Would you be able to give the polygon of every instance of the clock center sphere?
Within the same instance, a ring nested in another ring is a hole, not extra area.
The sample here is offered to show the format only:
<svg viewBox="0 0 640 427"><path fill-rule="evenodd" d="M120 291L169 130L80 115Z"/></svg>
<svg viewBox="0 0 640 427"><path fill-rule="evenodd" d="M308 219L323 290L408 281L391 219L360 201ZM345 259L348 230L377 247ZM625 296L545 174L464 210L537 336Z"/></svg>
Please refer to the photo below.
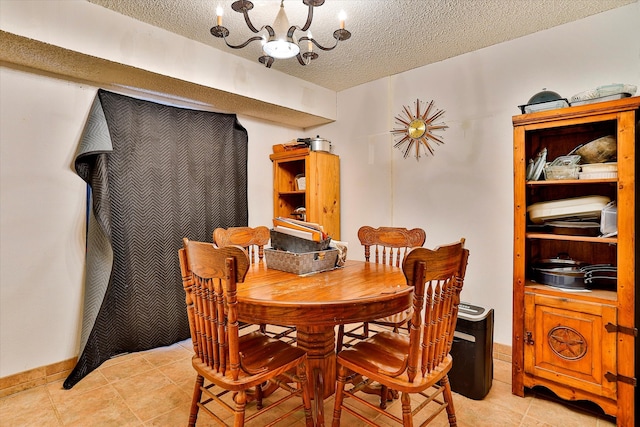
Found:
<svg viewBox="0 0 640 427"><path fill-rule="evenodd" d="M425 133L427 128L426 124L423 120L419 119L415 119L410 122L408 129L408 135L413 139L417 139L422 137Z"/></svg>

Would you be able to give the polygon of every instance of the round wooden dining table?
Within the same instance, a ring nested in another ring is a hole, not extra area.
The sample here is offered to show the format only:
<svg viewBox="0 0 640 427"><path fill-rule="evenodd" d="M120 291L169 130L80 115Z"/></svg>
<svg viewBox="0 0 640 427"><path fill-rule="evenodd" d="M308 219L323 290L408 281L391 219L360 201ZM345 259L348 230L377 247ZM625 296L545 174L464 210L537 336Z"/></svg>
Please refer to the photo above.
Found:
<svg viewBox="0 0 640 427"><path fill-rule="evenodd" d="M344 266L329 271L299 276L295 274L267 268L264 263L254 263L250 268L243 283L238 283L238 316L240 321L256 324L260 323L285 326L295 326L297 330L297 346L307 351L309 379L317 397L325 398L335 393L336 367L335 340L335 325L368 321L397 313L409 308L412 302L412 287L407 285L401 268L382 264L348 260Z"/></svg>

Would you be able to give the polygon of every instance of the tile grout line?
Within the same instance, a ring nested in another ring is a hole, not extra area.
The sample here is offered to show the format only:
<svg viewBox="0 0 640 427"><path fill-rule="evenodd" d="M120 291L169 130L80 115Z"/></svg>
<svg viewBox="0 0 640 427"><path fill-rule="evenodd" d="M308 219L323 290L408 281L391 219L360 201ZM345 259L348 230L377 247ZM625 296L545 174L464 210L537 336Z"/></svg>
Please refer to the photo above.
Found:
<svg viewBox="0 0 640 427"><path fill-rule="evenodd" d="M525 427L525 423L526 419L528 416L529 411L533 402L533 398L535 398L535 395L533 395L531 400L529 400L527 407L523 413L522 419L520 425L521 427ZM535 418L533 418L534 420L538 421L540 421Z"/></svg>
<svg viewBox="0 0 640 427"><path fill-rule="evenodd" d="M62 416L56 404L53 399L53 396L52 396L47 383L43 385L47 394L50 403L55 415L58 422L59 426L63 426L64 424L62 418Z"/></svg>
<svg viewBox="0 0 640 427"><path fill-rule="evenodd" d="M134 416L140 423L140 426L144 426L145 424L144 422L133 409L125 398L120 392L117 387L114 386L114 383L116 383L125 379L127 378L121 378L114 381L108 380L107 385L110 385L114 390L123 402L124 404Z"/></svg>

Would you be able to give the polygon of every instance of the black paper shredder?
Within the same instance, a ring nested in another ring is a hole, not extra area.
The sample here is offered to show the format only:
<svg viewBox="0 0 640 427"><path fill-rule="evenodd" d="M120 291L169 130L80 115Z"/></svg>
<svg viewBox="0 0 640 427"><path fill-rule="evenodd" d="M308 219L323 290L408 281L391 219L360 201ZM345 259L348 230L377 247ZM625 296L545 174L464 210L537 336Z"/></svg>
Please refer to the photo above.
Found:
<svg viewBox="0 0 640 427"><path fill-rule="evenodd" d="M483 399L491 390L493 375L493 365L492 350L493 344L494 310L485 308L467 303L461 302L458 311L458 317L451 352L453 359L453 365L448 375L452 390L469 398L477 400Z"/></svg>

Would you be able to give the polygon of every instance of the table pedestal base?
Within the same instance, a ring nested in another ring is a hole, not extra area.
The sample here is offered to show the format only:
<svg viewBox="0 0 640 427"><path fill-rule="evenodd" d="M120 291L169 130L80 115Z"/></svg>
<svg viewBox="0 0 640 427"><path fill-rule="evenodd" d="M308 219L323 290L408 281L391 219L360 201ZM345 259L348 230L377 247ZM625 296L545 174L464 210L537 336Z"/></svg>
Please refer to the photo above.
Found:
<svg viewBox="0 0 640 427"><path fill-rule="evenodd" d="M323 398L333 395L335 391L336 371L335 336L335 332L333 326L325 327L310 326L310 327L297 327L297 346L307 352L307 368L308 376L312 389L316 388L314 375L314 371L319 370L323 376L322 393Z"/></svg>

